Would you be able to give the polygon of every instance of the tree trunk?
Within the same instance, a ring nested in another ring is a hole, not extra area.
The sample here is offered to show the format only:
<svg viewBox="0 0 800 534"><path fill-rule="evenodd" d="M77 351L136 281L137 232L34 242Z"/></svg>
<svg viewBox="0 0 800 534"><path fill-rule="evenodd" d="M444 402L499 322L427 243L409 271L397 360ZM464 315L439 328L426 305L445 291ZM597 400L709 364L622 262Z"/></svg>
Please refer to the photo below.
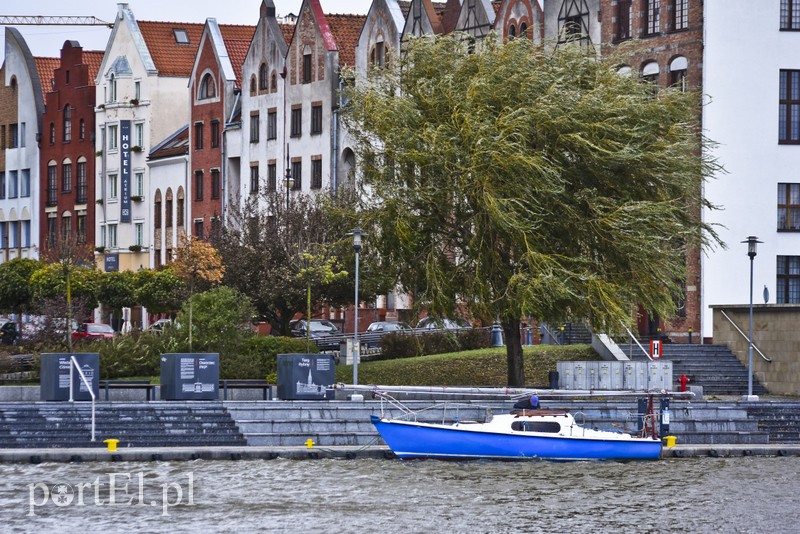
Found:
<svg viewBox="0 0 800 534"><path fill-rule="evenodd" d="M525 386L525 377L523 355L522 347L520 339L520 320L516 318L503 318L501 325L503 330L507 352L507 385L511 387L521 387Z"/></svg>

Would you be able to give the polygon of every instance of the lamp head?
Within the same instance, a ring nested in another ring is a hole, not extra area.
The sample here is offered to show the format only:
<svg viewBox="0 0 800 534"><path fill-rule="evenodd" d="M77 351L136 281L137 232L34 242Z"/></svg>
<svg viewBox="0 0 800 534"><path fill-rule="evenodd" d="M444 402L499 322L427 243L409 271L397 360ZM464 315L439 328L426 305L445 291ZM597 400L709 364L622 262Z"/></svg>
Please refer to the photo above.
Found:
<svg viewBox="0 0 800 534"><path fill-rule="evenodd" d="M364 234L360 228L355 228L349 235L353 235L353 247L356 252L360 252L362 245L362 237Z"/></svg>
<svg viewBox="0 0 800 534"><path fill-rule="evenodd" d="M751 260L757 255L757 243L764 243L755 236L748 236L746 240L741 243L747 243L748 247L748 251L747 253Z"/></svg>

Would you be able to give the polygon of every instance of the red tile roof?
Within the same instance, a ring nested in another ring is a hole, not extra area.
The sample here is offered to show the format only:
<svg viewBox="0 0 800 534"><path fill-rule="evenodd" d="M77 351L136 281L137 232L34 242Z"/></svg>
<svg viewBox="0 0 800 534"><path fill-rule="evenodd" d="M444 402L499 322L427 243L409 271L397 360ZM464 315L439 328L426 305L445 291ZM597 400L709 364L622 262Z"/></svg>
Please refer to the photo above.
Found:
<svg viewBox="0 0 800 534"><path fill-rule="evenodd" d="M100 68L104 55L104 51L95 51L83 50L83 61L88 67L89 85L94 85L96 76Z"/></svg>
<svg viewBox="0 0 800 534"><path fill-rule="evenodd" d="M295 28L295 24L281 24L279 25L285 41L287 44L291 43L294 34Z"/></svg>
<svg viewBox="0 0 800 534"><path fill-rule="evenodd" d="M190 77L197 50L204 26L202 23L163 22L157 21L137 21L139 27L160 76ZM224 39L238 39L251 41L255 30L255 26L229 25L219 25ZM173 31L177 29L184 30L188 37L188 44L178 44Z"/></svg>
<svg viewBox="0 0 800 534"><path fill-rule="evenodd" d="M242 77L242 66L246 57L251 41L235 39L236 40L225 40L225 45L232 64L235 75L237 87L242 87L241 79Z"/></svg>
<svg viewBox="0 0 800 534"><path fill-rule="evenodd" d="M355 49L362 29L366 20L366 16L361 15L339 14L325 14L327 20L339 51L339 60L340 66L355 66Z"/></svg>
<svg viewBox="0 0 800 534"><path fill-rule="evenodd" d="M51 82L54 78L54 71L60 67L60 58L46 57L34 57L41 85L43 98L48 93L52 91L52 87Z"/></svg>

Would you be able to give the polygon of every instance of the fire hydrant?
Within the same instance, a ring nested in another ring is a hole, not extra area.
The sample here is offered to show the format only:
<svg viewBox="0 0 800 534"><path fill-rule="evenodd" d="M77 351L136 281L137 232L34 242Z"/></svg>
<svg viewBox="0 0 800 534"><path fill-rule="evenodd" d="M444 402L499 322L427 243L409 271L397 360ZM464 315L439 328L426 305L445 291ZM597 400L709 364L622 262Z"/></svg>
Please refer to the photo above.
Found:
<svg viewBox="0 0 800 534"><path fill-rule="evenodd" d="M680 384L680 390L681 392L685 392L687 383L690 381L688 377L684 374L682 374L678 381Z"/></svg>

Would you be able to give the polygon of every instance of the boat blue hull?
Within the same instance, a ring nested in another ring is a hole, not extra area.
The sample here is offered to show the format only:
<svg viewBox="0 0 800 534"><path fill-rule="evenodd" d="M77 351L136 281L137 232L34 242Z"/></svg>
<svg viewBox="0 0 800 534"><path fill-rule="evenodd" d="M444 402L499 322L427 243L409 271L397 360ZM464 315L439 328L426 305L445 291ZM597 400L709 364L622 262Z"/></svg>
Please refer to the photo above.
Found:
<svg viewBox="0 0 800 534"><path fill-rule="evenodd" d="M462 430L457 427L436 426L383 420L371 415L371 420L386 443L398 457L405 459L424 458L458 460L476 459L517 460L543 459L554 460L657 460L661 453L661 441L654 439L638 439L622 440L516 434Z"/></svg>

